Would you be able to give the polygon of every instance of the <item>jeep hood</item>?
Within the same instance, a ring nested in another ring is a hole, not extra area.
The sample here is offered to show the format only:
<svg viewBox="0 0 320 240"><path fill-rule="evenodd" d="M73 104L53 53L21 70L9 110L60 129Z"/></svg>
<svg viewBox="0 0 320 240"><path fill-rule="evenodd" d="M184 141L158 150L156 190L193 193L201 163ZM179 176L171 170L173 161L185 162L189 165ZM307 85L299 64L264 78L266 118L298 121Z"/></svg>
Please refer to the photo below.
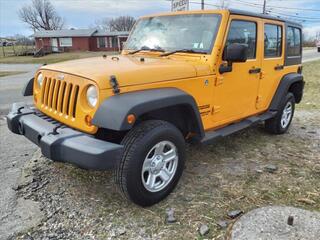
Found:
<svg viewBox="0 0 320 240"><path fill-rule="evenodd" d="M114 75L117 79L120 87L143 84L187 78L210 74L210 66L200 62L198 58L194 58L198 61L192 60L174 60L166 58L156 57L146 57L126 55L118 55L120 56L97 57L70 61L44 66L41 69L54 71L78 76L90 79L96 82L102 90L103 89L110 88L109 82L110 76Z"/></svg>

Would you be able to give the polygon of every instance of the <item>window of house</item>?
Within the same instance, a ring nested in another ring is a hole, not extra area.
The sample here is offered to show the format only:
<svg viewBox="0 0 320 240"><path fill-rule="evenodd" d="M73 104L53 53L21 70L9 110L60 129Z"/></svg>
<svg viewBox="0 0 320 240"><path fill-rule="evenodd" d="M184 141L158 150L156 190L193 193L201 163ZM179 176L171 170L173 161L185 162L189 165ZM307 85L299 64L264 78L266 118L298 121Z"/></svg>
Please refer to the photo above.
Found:
<svg viewBox="0 0 320 240"><path fill-rule="evenodd" d="M72 38L59 38L59 41L60 47L72 47Z"/></svg>
<svg viewBox="0 0 320 240"><path fill-rule="evenodd" d="M282 27L278 25L269 24L265 24L264 33L264 54L265 58L280 57L281 57L282 53Z"/></svg>
<svg viewBox="0 0 320 240"><path fill-rule="evenodd" d="M100 48L105 48L106 46L106 38L104 37L98 37L97 40L97 47Z"/></svg>
<svg viewBox="0 0 320 240"><path fill-rule="evenodd" d="M287 32L287 54L289 57L292 56L300 56L301 54L301 30L297 28L293 27L288 27Z"/></svg>
<svg viewBox="0 0 320 240"><path fill-rule="evenodd" d="M230 44L237 43L245 45L248 47L248 59L254 59L256 56L256 46L257 30L257 26L255 22L239 20L233 20L231 23L229 32L227 40L227 46Z"/></svg>

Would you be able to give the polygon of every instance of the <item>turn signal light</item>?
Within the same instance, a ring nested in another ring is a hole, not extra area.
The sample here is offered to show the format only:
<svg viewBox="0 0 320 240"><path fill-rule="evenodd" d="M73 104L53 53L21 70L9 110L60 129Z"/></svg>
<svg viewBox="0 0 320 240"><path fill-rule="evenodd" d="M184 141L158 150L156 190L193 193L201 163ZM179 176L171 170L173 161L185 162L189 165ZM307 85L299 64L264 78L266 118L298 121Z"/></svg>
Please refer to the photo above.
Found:
<svg viewBox="0 0 320 240"><path fill-rule="evenodd" d="M129 124L133 124L136 120L136 118L134 114L129 114L127 117L127 121Z"/></svg>
<svg viewBox="0 0 320 240"><path fill-rule="evenodd" d="M86 115L85 118L85 122L90 128L92 125L92 117L90 115Z"/></svg>

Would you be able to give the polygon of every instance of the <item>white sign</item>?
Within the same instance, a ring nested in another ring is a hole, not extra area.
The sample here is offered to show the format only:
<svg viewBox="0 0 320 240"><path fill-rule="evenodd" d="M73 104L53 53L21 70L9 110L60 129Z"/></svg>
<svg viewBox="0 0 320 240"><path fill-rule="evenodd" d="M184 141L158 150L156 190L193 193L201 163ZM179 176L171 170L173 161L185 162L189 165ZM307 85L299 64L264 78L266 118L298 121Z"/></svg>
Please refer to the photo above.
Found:
<svg viewBox="0 0 320 240"><path fill-rule="evenodd" d="M188 11L189 9L189 0L172 0L172 10L173 12L180 11Z"/></svg>

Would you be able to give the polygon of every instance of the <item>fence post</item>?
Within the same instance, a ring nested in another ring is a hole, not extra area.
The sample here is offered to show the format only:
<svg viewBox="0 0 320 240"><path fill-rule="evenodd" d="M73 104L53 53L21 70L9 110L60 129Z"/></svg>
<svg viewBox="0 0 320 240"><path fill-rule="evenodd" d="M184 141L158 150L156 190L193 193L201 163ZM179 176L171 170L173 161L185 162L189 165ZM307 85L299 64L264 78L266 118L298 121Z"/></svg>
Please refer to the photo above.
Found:
<svg viewBox="0 0 320 240"><path fill-rule="evenodd" d="M3 45L2 44L3 55L5 58L5 50Z"/></svg>
<svg viewBox="0 0 320 240"><path fill-rule="evenodd" d="M12 45L13 49L14 56L16 56L15 47L14 49L14 44Z"/></svg>

